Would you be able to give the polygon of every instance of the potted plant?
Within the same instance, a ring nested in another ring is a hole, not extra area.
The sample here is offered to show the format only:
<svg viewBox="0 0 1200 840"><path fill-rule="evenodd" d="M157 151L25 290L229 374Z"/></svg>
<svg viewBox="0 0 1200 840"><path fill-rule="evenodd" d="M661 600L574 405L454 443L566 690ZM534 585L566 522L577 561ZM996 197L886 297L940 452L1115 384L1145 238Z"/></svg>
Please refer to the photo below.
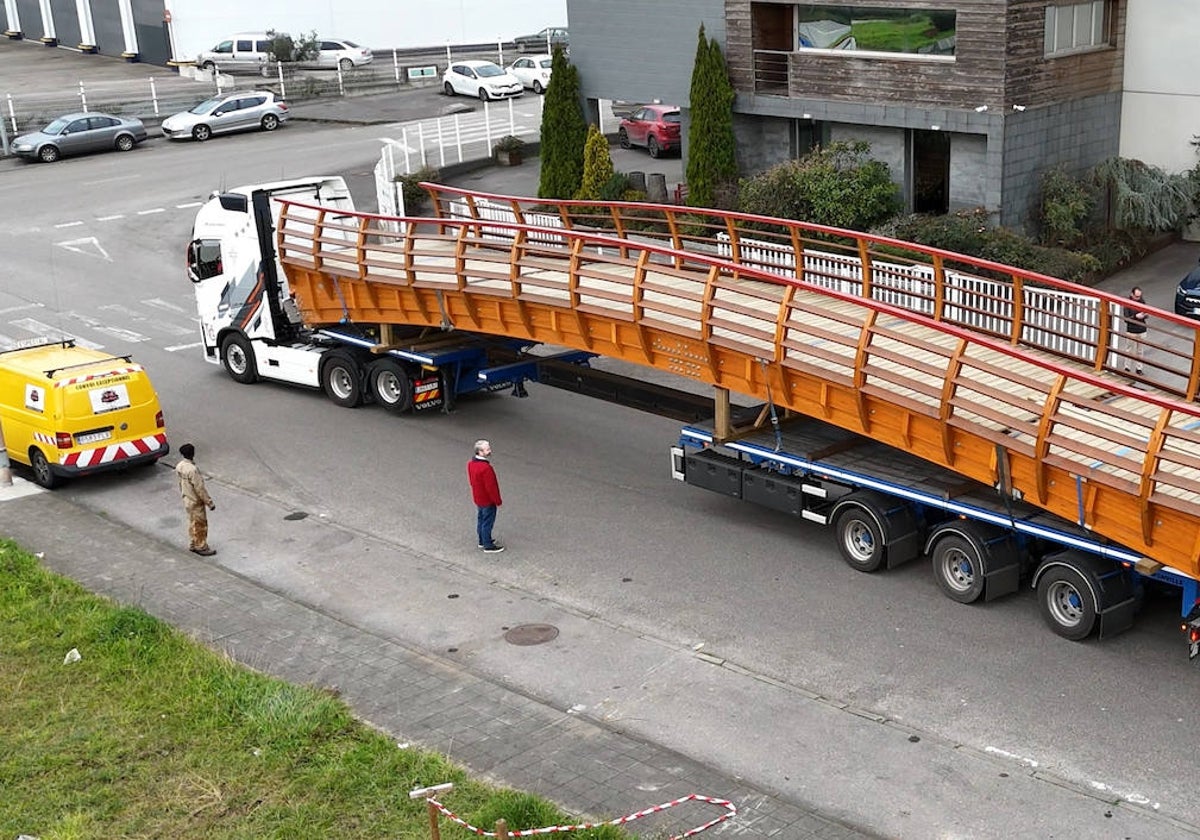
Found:
<svg viewBox="0 0 1200 840"><path fill-rule="evenodd" d="M513 135L506 135L496 142L493 149L495 158L498 164L506 166L514 166L522 163L525 143L522 139Z"/></svg>

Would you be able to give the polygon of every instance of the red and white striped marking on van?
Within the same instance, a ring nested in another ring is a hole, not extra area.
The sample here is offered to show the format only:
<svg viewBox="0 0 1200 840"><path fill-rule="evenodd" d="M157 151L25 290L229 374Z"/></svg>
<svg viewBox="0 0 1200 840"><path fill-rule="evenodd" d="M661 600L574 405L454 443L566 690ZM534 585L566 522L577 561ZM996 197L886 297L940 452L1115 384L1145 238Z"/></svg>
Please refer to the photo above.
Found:
<svg viewBox="0 0 1200 840"><path fill-rule="evenodd" d="M81 376L62 379L54 382L54 387L59 388L99 379L141 372L143 369L139 364L127 367L121 368L102 373L97 373Z"/></svg>
<svg viewBox="0 0 1200 840"><path fill-rule="evenodd" d="M164 432L129 441L61 455L60 463L65 466L83 468L105 464L152 452L163 447L167 441Z"/></svg>
<svg viewBox="0 0 1200 840"><path fill-rule="evenodd" d="M57 448L57 443L54 436L42 432L34 431L33 436L35 441Z"/></svg>

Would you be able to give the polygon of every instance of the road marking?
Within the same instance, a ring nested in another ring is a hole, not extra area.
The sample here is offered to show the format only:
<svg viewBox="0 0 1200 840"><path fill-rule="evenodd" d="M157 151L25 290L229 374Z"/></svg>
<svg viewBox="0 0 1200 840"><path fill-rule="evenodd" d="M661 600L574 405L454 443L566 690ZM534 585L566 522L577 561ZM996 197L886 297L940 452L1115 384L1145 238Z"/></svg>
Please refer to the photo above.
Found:
<svg viewBox="0 0 1200 840"><path fill-rule="evenodd" d="M165 212L165 208L153 208L153 209L137 211L137 216L142 216L161 213Z"/></svg>
<svg viewBox="0 0 1200 840"><path fill-rule="evenodd" d="M171 346L164 348L167 352L175 352L180 350L191 349L203 346L203 342L195 342L186 344Z"/></svg>
<svg viewBox="0 0 1200 840"><path fill-rule="evenodd" d="M178 305L159 298L152 299L142 299L141 304L181 314L187 314L188 310Z"/></svg>
<svg viewBox="0 0 1200 840"><path fill-rule="evenodd" d="M8 322L13 326L49 340L58 341L74 338L78 345L92 349L102 349L103 345L74 336L59 329L34 319L21 319Z"/></svg>
<svg viewBox="0 0 1200 840"><path fill-rule="evenodd" d="M74 221L70 222L57 224L55 226L56 229L60 229L81 226L85 223L82 221Z"/></svg>
<svg viewBox="0 0 1200 840"><path fill-rule="evenodd" d="M145 342L149 340L147 337L135 332L116 327L104 326L94 327L98 331L110 335L115 338L133 343Z"/></svg>
<svg viewBox="0 0 1200 840"><path fill-rule="evenodd" d="M97 237L87 237L79 239L71 240L56 243L58 246L74 252L90 256L97 256L91 249L94 249L105 261L112 262L111 258L99 243Z"/></svg>
<svg viewBox="0 0 1200 840"><path fill-rule="evenodd" d="M103 179L81 182L82 185L89 186L137 179L141 177L140 175L128 175Z"/></svg>
<svg viewBox="0 0 1200 840"><path fill-rule="evenodd" d="M117 214L113 215L98 217L97 220L101 222L114 220L118 220L124 218L124 214Z"/></svg>
<svg viewBox="0 0 1200 840"><path fill-rule="evenodd" d="M44 308L45 303L35 302L31 303L16 305L0 309L0 314L7 314L13 312L37 308Z"/></svg>
<svg viewBox="0 0 1200 840"><path fill-rule="evenodd" d="M193 202L175 205L175 209L188 209L197 207L202 206L203 202L196 201L198 202Z"/></svg>

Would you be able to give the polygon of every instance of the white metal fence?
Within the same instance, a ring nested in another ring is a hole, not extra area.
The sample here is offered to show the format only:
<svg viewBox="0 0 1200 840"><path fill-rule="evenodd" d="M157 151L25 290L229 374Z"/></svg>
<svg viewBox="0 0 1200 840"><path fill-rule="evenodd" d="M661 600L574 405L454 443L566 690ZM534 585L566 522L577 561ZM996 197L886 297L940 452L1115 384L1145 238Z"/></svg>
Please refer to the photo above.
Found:
<svg viewBox="0 0 1200 840"><path fill-rule="evenodd" d="M1112 343L1116 341L1119 312L1096 298L1040 287L1023 287L1024 304L1020 337L1023 342L1074 358L1091 359L1102 317L1111 318ZM946 269L945 301L942 317L947 322L1002 336L1010 336L1015 314L1012 284ZM930 265L908 265L872 260L871 298L881 302L928 316L934 316L935 292L934 270ZM859 297L863 288L863 268L859 256L806 250L803 255L802 280ZM794 251L790 246L739 237L739 261L748 266L788 276L797 277ZM718 234L718 253L725 258L734 257L728 234Z"/></svg>

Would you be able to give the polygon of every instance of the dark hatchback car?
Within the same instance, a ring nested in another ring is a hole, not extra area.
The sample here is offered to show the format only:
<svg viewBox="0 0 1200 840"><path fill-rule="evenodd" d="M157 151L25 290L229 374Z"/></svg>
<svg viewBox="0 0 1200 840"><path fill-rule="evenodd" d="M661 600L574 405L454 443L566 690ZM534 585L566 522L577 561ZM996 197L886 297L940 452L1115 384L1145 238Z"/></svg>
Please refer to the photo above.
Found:
<svg viewBox="0 0 1200 840"><path fill-rule="evenodd" d="M1200 265L1196 265L1182 280L1177 288L1174 308L1176 314L1200 319Z"/></svg>
<svg viewBox="0 0 1200 840"><path fill-rule="evenodd" d="M654 104L640 107L621 121L618 131L618 138L620 146L627 149L633 146L645 146L651 158L657 158L663 153L681 151L681 121L679 106Z"/></svg>
<svg viewBox="0 0 1200 840"><path fill-rule="evenodd" d="M128 151L148 137L143 122L135 118L121 118L108 114L92 112L67 114L56 119L39 131L19 136L12 142L12 150L18 156L50 163L62 156L109 150Z"/></svg>

